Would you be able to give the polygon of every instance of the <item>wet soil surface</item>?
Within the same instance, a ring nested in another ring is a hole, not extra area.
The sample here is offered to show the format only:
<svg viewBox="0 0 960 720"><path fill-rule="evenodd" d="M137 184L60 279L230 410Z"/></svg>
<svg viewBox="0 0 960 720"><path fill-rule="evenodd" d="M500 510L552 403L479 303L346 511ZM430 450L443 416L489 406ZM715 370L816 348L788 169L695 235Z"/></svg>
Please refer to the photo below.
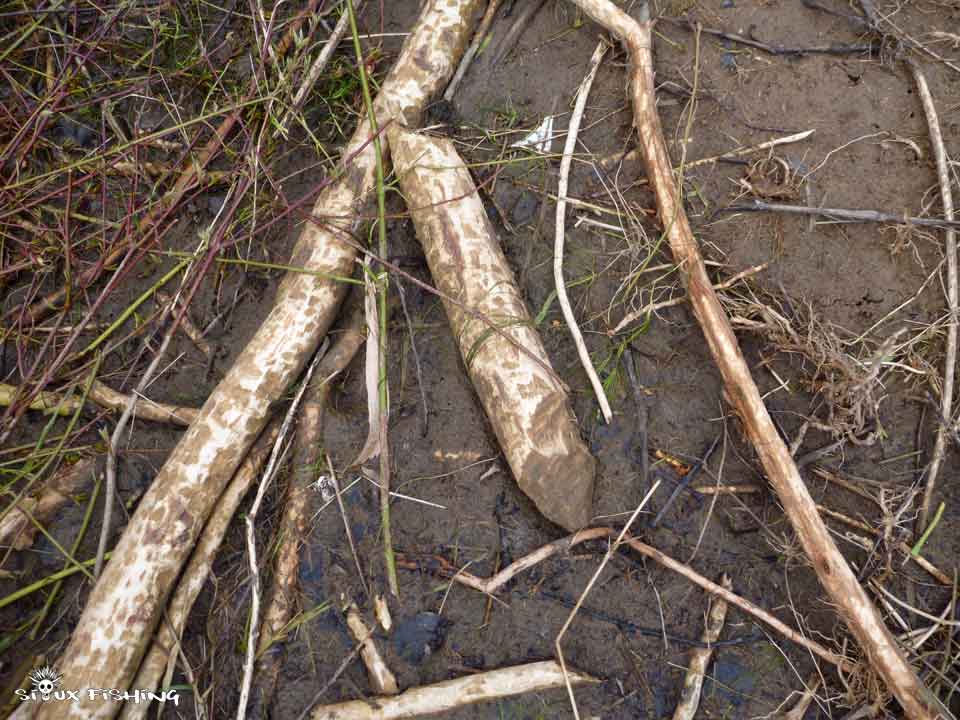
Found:
<svg viewBox="0 0 960 720"><path fill-rule="evenodd" d="M670 22L687 12L705 25L777 45L804 47L870 42L859 25L793 1L726 0L662 6L654 47L661 116L673 160L705 158L792 132L816 130L811 139L775 150L784 163L751 168L764 154L692 167L685 171L687 210L708 259L724 263L719 278L766 261L770 267L749 281L756 294L775 293L802 317L814 316L848 340L865 332L873 350L899 328L913 332L945 315L944 295L936 277L920 291L942 259L942 233L903 235L888 226L843 224L795 217L721 212L744 196L739 180L750 179L756 197L804 205L940 213L923 112L909 73L884 48L871 53L772 55ZM630 345L646 407L651 458L670 456L689 466L722 438L698 484L765 484L752 450L724 401L719 378L697 324L683 305L656 312L642 333L606 334L629 311L650 299L650 287L625 306L622 285L658 241L658 227L649 217L623 234L618 216L574 208L568 213L565 268L573 304L596 362L607 362L614 420L604 424L553 295L554 204L541 216L542 189L555 194L559 159L490 164L530 154L508 147L553 113L561 132L600 32L564 2L547 2L513 50L494 67L488 51L479 56L450 105L436 106L430 118L455 140L473 170L508 259L516 272L555 369L570 388L580 427L600 465L594 506L598 523L623 523L655 479L642 478L636 404L619 355ZM487 425L438 299L405 282L412 329L391 295L391 441L396 498L391 510L395 548L422 563L437 555L482 577L561 535L518 490ZM513 580L496 601L420 570L400 570L400 597L388 599L396 628L378 637L402 689L553 656L555 638L607 549L601 542L555 557ZM701 634L709 599L691 583L630 553L618 553L601 575L564 640L566 662L602 680L576 693L582 717L659 718L671 713L680 695L688 650ZM826 642L850 642L801 553L775 496L768 491L719 499L683 491L655 528L651 521L681 478L661 461L662 483L634 528L642 539L714 579L727 572L735 591ZM880 440L870 446L847 445L818 461L832 470L906 489L914 483L932 445L938 410L932 385L942 366L942 331L900 361L935 375L885 371L879 413ZM809 655L733 608L708 672L699 717L744 718L769 715L815 671ZM249 597L241 522L236 522L189 623L185 649L215 717L233 716ZM180 362L151 388L154 399L198 407L254 331L272 301L279 273L227 273L221 296L241 298L226 324L214 331L219 354L213 369L187 342L178 338ZM331 609L303 626L288 643L272 717L295 718L354 646L338 613ZM319 510L303 543L300 587L304 609L333 600L343 586L368 610L335 504ZM791 441L816 402L807 384L817 370L808 359L778 352L765 338L743 333L740 339L769 409ZM632 149L623 52L608 52L590 97L577 152L605 156ZM335 391L326 418L323 441L337 468L353 460L367 435L362 358L357 358ZM600 173L587 163L574 163L570 195L612 209L611 192L636 211L654 206L638 160L627 160ZM374 587L385 588L376 487L346 471L344 500L359 554ZM179 432L137 422L121 468L121 497L130 504L156 474ZM941 568L952 568L960 549L957 456L951 448L938 485L947 510L923 553ZM562 689L449 712L448 718L565 718L574 716ZM951 155L960 158L960 73L923 61ZM56 655L81 609L88 587L74 579L61 604L62 621L41 641L10 650L4 678L37 653ZM899 8L896 24L915 37L960 26L960 6L925 0ZM886 587L938 615L950 593L897 557ZM808 472L805 477L817 502L875 525L881 518L878 508ZM390 251L407 272L431 282L409 219L389 224ZM420 2L392 0L381 19L373 2L361 22L369 32L405 33L416 19ZM889 565L885 545L872 554L845 539L848 528L835 525L837 544L858 572L881 578ZM16 557L17 570L38 579L63 566L46 539ZM363 667L354 662L326 694L324 703L371 695ZM262 248L263 260L284 263L298 228L291 225ZM72 505L50 529L61 542L70 543L84 508ZM798 455L834 442L830 432L808 431ZM522 8L494 22L490 49L495 49ZM208 287L194 308L198 319L209 320L215 291ZM382 40L385 64L395 55L402 38L392 34ZM421 400L411 341L417 343L426 408ZM688 129L685 109L695 81L697 109ZM276 492L261 517L276 517L282 495ZM655 289L655 300L670 296L673 275ZM24 424L23 437L39 432L43 418ZM315 161L305 153L285 160L294 167ZM77 557L92 557L95 541L86 541ZM833 692L843 692L838 679L825 669ZM260 545L269 544L274 527L266 523ZM828 716L816 703L806 717ZM651 264L671 262L662 249ZM143 289L133 285L117 306ZM197 207L199 226L211 208ZM393 196L388 211L403 212Z"/></svg>

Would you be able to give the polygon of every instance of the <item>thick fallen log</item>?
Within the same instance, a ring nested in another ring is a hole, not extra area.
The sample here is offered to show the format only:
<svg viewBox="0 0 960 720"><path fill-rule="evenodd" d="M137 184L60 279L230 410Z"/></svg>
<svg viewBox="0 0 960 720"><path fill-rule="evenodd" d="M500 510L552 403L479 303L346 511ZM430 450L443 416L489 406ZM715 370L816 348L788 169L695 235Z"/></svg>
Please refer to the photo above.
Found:
<svg viewBox="0 0 960 720"><path fill-rule="evenodd" d="M655 103L652 39L648 8L644 5L645 21L639 23L608 0L571 0L593 20L617 36L627 49L631 64L628 88L648 178L656 196L659 216L688 292L691 306L722 377L727 398L737 412L808 558L812 563L820 581L874 668L910 718L950 717L939 701L919 680L877 610L831 538L789 452L770 418L726 315L713 288L683 206L670 161Z"/></svg>
<svg viewBox="0 0 960 720"><path fill-rule="evenodd" d="M563 687L565 683L562 670L556 661L545 661L491 671L408 690L396 696L354 701L319 707L312 714L312 720L397 720L441 713L479 702L487 702L505 697ZM594 678L583 673L567 670L570 683L576 685L599 682Z"/></svg>
<svg viewBox="0 0 960 720"><path fill-rule="evenodd" d="M174 666L179 657L177 650L182 633L196 598L206 582L221 543L229 527L237 508L251 487L258 479L280 429L280 421L274 421L261 435L219 499L216 508L208 521L171 598L152 644L138 670L132 687L154 691L169 686ZM122 720L139 720L147 717L150 701L136 703L124 703L121 714Z"/></svg>
<svg viewBox="0 0 960 720"><path fill-rule="evenodd" d="M356 244L339 239L359 225L357 212L373 190L376 159L367 122L363 121L344 151L343 174L320 194L314 209L315 220L304 227L289 264L313 271L288 274L279 288L273 309L206 403L161 470L138 507L89 599L68 647L57 663L64 687L129 687L174 583L212 509L249 448L266 423L271 406L294 381L332 323L347 286L338 279L352 274ZM375 102L379 126L416 123L429 99L448 82L470 37L471 22L480 0L429 0ZM36 708L38 718L108 718L118 712L117 704L83 697L78 704L48 703Z"/></svg>
<svg viewBox="0 0 960 720"><path fill-rule="evenodd" d="M549 360L469 172L450 141L397 128L387 131L396 172L435 283L443 293L445 309L471 379L518 484L547 518L571 531L585 526L591 521L595 462L581 438L565 389L549 369ZM482 314L503 331L499 334L464 311L463 305Z"/></svg>

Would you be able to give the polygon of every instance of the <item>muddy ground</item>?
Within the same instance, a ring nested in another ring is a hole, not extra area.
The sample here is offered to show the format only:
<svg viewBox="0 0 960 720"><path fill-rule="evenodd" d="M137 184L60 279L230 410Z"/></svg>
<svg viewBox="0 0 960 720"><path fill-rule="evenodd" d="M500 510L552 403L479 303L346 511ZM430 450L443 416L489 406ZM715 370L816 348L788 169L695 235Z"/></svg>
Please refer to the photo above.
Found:
<svg viewBox="0 0 960 720"><path fill-rule="evenodd" d="M872 53L776 55L703 34L669 20L684 17L775 45L803 47L871 42L856 22L788 0L661 4L654 48L661 115L673 158L701 159L785 134L814 129L811 139L775 150L786 164L751 167L763 154L686 170L687 210L708 259L723 263L719 278L766 261L771 266L731 292L776 293L796 319L813 316L846 341L869 334L844 350L865 360L897 329L914 334L946 313L941 283L935 278L906 306L942 260L942 232L905 236L889 226L844 224L786 216L722 212L731 203L760 197L798 204L938 215L941 211L925 121L913 81L888 44ZM552 113L561 130L600 33L564 2L549 0L506 58L493 67L488 52L479 56L450 105L436 106L430 117L458 146L485 184L484 200L534 315L545 310L539 329L555 368L572 389L575 412L599 464L595 511L599 522L621 522L650 488L641 478L636 405L619 356L629 335L648 412L649 447L691 464L722 438L698 484L764 483L755 458L722 396L720 382L698 327L682 305L657 312L643 332L606 335L632 307L680 293L673 275L625 301L619 287L657 242L657 226L648 218L626 233L581 223L580 216L617 226L618 218L575 208L568 214L565 270L573 303L595 360L606 364L615 419L604 424L556 303L552 302L553 203L541 217L542 189L555 193L558 163L508 147ZM392 507L395 548L415 557L440 555L482 577L564 533L537 514L511 478L463 367L439 300L405 283L427 408L421 402L409 327L393 292L390 323L394 489L430 504L397 498ZM671 713L681 689L689 642L701 633L708 598L689 582L633 555L617 554L587 599L565 642L566 661L603 679L576 692L582 717L659 718ZM389 601L395 621L441 612L441 642L420 657L385 636L386 658L405 688L554 655L553 641L601 558L604 546L588 546L523 574L491 605L485 596L422 572L400 570L400 598ZM827 642L850 642L801 555L776 498L768 492L717 499L684 492L655 529L650 521L672 492L678 477L664 466L664 482L638 523L641 538L713 579L728 572L737 592ZM878 442L862 448L851 441L817 461L829 469L903 489L915 483L933 444L943 331L920 342L881 375ZM745 718L770 715L815 669L807 653L732 609L706 683L699 717ZM234 714L249 591L242 527L236 522L191 620L184 647L213 718ZM223 298L241 289L242 301L213 337L220 353L212 369L183 337L175 340L176 365L150 388L153 399L199 407L265 315L280 273L232 269L224 275ZM288 644L272 718L295 718L353 647L340 617L329 610L301 628ZM808 384L817 372L811 360L777 351L767 337L739 335L768 407L789 440L819 404ZM343 584L363 598L335 505L319 511L303 544L300 582L304 609L328 601ZM632 148L623 52L609 52L594 85L580 138L583 155L605 156ZM359 357L336 390L323 435L338 469L353 460L366 435L366 403ZM570 195L610 208L611 187L635 210L654 207L639 162L627 160L600 174L587 163L575 163ZM137 422L121 460L121 496L132 503L156 473L180 432ZM55 658L78 615L89 587L74 577L56 612L58 621L42 638L6 649L0 681L8 684L41 653ZM375 586L384 587L376 488L361 479L344 495L359 553ZM957 455L951 447L937 487L946 510L923 553L950 573L960 548ZM565 718L574 716L564 692L558 690L460 710L448 718ZM960 158L960 74L917 53L940 111L947 150ZM919 39L960 27L960 4L921 0L884 8L903 31ZM885 587L939 615L950 593L896 555ZM18 579L2 581L6 593L63 566L48 539L7 560ZM873 525L883 519L876 507L808 472L806 478L817 501ZM390 252L405 269L426 282L431 281L409 219L396 219L389 226ZM405 33L418 15L417 0L391 0L382 17L370 2L360 22L367 32ZM887 562L885 545L872 555L843 538L848 529L836 524L836 542L857 571L882 578ZM866 697L847 698L837 677L826 668L831 703L814 704L806 717L840 717ZM323 697L327 703L370 693L362 666L354 663ZM298 130L278 165L286 175L321 159ZM258 259L283 264L298 230L293 224L257 246ZM181 242L210 222L218 195L195 199ZM65 510L49 530L64 543L71 542L84 509L80 503ZM7 630L44 603L39 594L1 611ZM157 269L119 289L114 312L156 280ZM192 308L199 325L213 317L216 300L212 281ZM798 456L830 444L838 438L816 429L808 431ZM19 428L17 443L36 438L46 419L28 415ZM493 23L491 48L503 37L523 5ZM298 175L284 187L293 198L312 186L317 178ZM378 38L387 68L403 38ZM308 116L323 126L329 110L319 101L308 106ZM685 109L696 77L698 104L688 129ZM275 492L263 517L276 518L283 493ZM96 551L92 533L76 554L86 559ZM859 5L834 3L837 13L859 14ZM259 542L269 544L275 521L267 521ZM942 42L931 46L948 57L958 52ZM659 249L651 263L669 263L669 254ZM502 158L528 158L520 163L489 165ZM403 205L393 196L388 211L402 213ZM164 717L193 715L185 706ZM912 628L923 620L905 611ZM122 374L104 380L119 388Z"/></svg>

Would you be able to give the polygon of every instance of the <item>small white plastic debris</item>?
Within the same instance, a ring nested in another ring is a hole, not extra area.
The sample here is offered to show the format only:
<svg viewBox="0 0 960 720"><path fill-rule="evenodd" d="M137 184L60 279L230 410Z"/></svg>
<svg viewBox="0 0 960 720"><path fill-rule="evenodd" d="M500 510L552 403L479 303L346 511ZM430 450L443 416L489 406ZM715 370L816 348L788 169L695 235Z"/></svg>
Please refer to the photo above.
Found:
<svg viewBox="0 0 960 720"><path fill-rule="evenodd" d="M336 494L335 485L333 481L333 478L325 474L321 474L314 483L314 487L321 495L322 500L324 503L328 503L332 501Z"/></svg>
<svg viewBox="0 0 960 720"><path fill-rule="evenodd" d="M553 138L554 116L547 116L540 125L533 131L517 142L513 143L511 147L532 149L540 153L546 154L551 151Z"/></svg>

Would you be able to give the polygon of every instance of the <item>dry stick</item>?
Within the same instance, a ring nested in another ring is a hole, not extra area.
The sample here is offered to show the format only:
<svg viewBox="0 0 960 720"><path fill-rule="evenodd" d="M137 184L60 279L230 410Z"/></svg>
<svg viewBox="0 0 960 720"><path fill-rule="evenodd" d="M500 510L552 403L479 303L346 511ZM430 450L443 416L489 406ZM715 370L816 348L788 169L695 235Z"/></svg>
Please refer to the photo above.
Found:
<svg viewBox="0 0 960 720"><path fill-rule="evenodd" d="M190 425L199 413L197 409L159 403L140 396L136 419L168 423L185 427ZM42 391L31 402L27 409L51 412L66 416L72 415L78 408L80 398L72 397L63 398L58 392ZM121 410L126 408L132 397L113 390L101 382L95 380L91 386L87 399L106 409ZM0 384L0 406L10 405L17 396L18 388L7 384Z"/></svg>
<svg viewBox="0 0 960 720"><path fill-rule="evenodd" d="M927 471L923 496L917 522L918 535L926 528L938 473L945 457L948 427L952 422L952 411L957 355L958 331L958 277L956 231L951 227L945 231L945 251L947 263L947 298L949 313L946 343L940 420L937 424L936 438L930 464ZM943 140L936 108L924 75L916 63L908 60L922 103L928 126L933 154L936 162L944 218L948 223L955 219L948 160Z"/></svg>
<svg viewBox="0 0 960 720"><path fill-rule="evenodd" d="M312 720L396 720L440 713L480 702L487 702L520 694L540 692L560 687L564 684L564 673L555 661L545 661L495 670L407 690L398 696L354 701L319 707L312 712ZM583 673L569 672L569 680L576 684L597 683L597 679Z"/></svg>
<svg viewBox="0 0 960 720"><path fill-rule="evenodd" d="M790 205L777 203L769 203L759 200L754 200L750 203L736 204L722 208L721 212L746 212L761 211L778 212L811 216L818 216L841 222L865 222L892 223L937 228L953 232L960 226L960 222L953 222L952 215L944 220L915 217L875 210L840 209Z"/></svg>
<svg viewBox="0 0 960 720"><path fill-rule="evenodd" d="M72 501L72 498L85 492L95 475L96 465L92 458L83 458L73 465L64 465L46 481L44 485L30 497L23 498L0 519L0 546L9 546L18 551L31 547L39 528L36 524L43 525L55 516L61 507Z"/></svg>
<svg viewBox="0 0 960 720"><path fill-rule="evenodd" d="M209 575L218 550L239 505L253 483L258 478L279 433L279 422L275 420L261 434L219 499L215 510L204 527L200 538L169 602L155 637L138 670L132 686L140 689L157 690L169 686L169 679L164 681L164 675L171 677L176 663L179 641L192 607ZM139 703L122 703L121 720L141 720L147 716L149 702Z"/></svg>
<svg viewBox="0 0 960 720"><path fill-rule="evenodd" d="M334 27L320 53L309 69L295 95L290 109L284 117L280 124L280 132L284 133L294 115L300 110L322 74L343 38L349 27L349 14L344 9L337 23ZM361 12L363 1L357 3L356 12Z"/></svg>
<svg viewBox="0 0 960 720"><path fill-rule="evenodd" d="M399 694L399 689L396 678L387 665L372 637L372 632L366 625L361 616L357 605L349 600L346 610L346 624L351 634L357 642L363 645L359 655L366 668L371 687L378 696Z"/></svg>
<svg viewBox="0 0 960 720"><path fill-rule="evenodd" d="M339 181L328 186L318 197L315 214L349 219L336 231L310 223L304 226L290 263L312 272L288 274L281 283L273 309L208 400L151 485L114 550L100 581L93 590L69 645L57 664L65 687L97 687L128 688L171 588L204 524L237 466L266 422L271 407L300 372L333 321L346 287L336 279L352 273L357 248L341 239L341 233L360 224L355 212L373 190L375 161L368 124L361 122L343 157L351 159ZM431 0L404 46L396 64L384 82L376 107L382 125L392 122L416 122L428 100L450 76L469 37L470 19L480 0ZM116 704L82 697L76 704L35 704L37 717L75 718L112 717L117 711ZM114 633L104 634L103 627L113 627Z"/></svg>
<svg viewBox="0 0 960 720"><path fill-rule="evenodd" d="M208 360L212 358L213 353L213 349L209 342L203 337L204 333L195 325L188 310L182 308L182 303L162 290L157 290L155 293L157 299L165 305L171 306L176 312L181 314L179 326L194 345Z"/></svg>
<svg viewBox="0 0 960 720"><path fill-rule="evenodd" d="M709 164L734 159L782 145L802 141L814 134L815 129L809 130L769 140L753 146L739 148L717 155L685 163L684 170ZM619 162L631 162L641 159L640 149L633 149L625 154L621 152L603 158L599 161L601 166L607 168ZM637 182L638 185L648 183L645 178Z"/></svg>
<svg viewBox="0 0 960 720"><path fill-rule="evenodd" d="M594 368L568 298L563 273L563 263L565 232L565 219L569 174L580 125L589 93L600 64L608 46L605 41L600 41L591 58L589 70L578 91L574 108L569 123L567 136L561 161L556 206L556 228L553 269L557 299L568 327L571 333L582 365L591 383L605 421L609 424L613 418L613 413L601 382Z"/></svg>
<svg viewBox="0 0 960 720"><path fill-rule="evenodd" d="M458 87L484 42L501 3L501 0L489 0L487 9L474 35L473 41L463 57L454 75L444 93L443 99L449 102L453 99Z"/></svg>
<svg viewBox="0 0 960 720"><path fill-rule="evenodd" d="M289 483L280 523L279 544L274 557L270 599L263 614L252 699L251 716L257 716L269 706L274 694L281 667L281 654L275 646L287 631L296 609L301 545L308 531L315 480L322 465L324 415L333 380L351 363L363 341L363 314L358 303L350 311L341 331L320 363L302 401L293 446ZM362 570L358 565L361 583L367 592Z"/></svg>
<svg viewBox="0 0 960 720"><path fill-rule="evenodd" d="M612 329L607 333L614 336L635 321L654 312L683 304L689 300L689 296L683 295L667 300L649 304L628 314ZM726 290L746 278L757 274L767 269L771 263L766 262L759 265L753 266L733 275L725 281L712 285L714 291Z"/></svg>
<svg viewBox="0 0 960 720"><path fill-rule="evenodd" d="M305 378L286 414L278 436L274 443L269 460L254 500L245 518L246 524L246 538L251 576L251 606L246 656L236 719L241 720L245 718L251 688L260 631L260 574L257 556L255 529L256 518L270 484L286 451L284 443L315 370L326 350L325 344L318 352L306 372Z"/></svg>
<svg viewBox="0 0 960 720"><path fill-rule="evenodd" d="M702 588L764 622L791 641L807 649L813 654L847 672L851 672L854 668L853 663L794 630L765 610L718 584L697 573L690 567L666 555L660 551L634 538L626 538L625 543L638 552L685 577Z"/></svg>
<svg viewBox="0 0 960 720"><path fill-rule="evenodd" d="M933 718L936 711L947 714L939 700L919 680L871 601L835 545L787 449L765 407L727 317L711 284L676 186L655 103L651 27L647 6L642 7L647 17L640 24L607 0L572 0L598 23L617 35L626 46L631 60L630 89L636 126L645 158L647 173L655 192L660 219L665 229L675 261L681 266L694 314L701 327L724 382L726 394L742 420L747 433L805 551L825 589L872 665L913 720Z"/></svg>
<svg viewBox="0 0 960 720"><path fill-rule="evenodd" d="M724 624L728 604L722 599L716 597L711 604L702 637L705 647L696 647L691 650L689 666L685 678L682 693L673 715L673 720L694 720L699 704L705 674L713 653L712 644L717 642ZM730 591L733 583L729 576L724 574L721 579L721 586Z"/></svg>
<svg viewBox="0 0 960 720"><path fill-rule="evenodd" d="M529 0L525 5L519 16L517 16L507 33L497 46L491 61L492 68L501 62L506 55L510 53L521 35L542 7L546 0Z"/></svg>
<svg viewBox="0 0 960 720"><path fill-rule="evenodd" d="M791 709L782 716L783 720L803 720L806 713L815 696L816 691L821 682L821 678L817 675L813 675L809 679L800 697Z"/></svg>
<svg viewBox="0 0 960 720"><path fill-rule="evenodd" d="M342 660L331 676L321 688L316 692L311 700L305 706L301 712L297 717L297 720L303 720L309 715L311 709L339 679L353 661L359 654L364 647L362 642L356 644L350 652Z"/></svg>
<svg viewBox="0 0 960 720"><path fill-rule="evenodd" d="M619 548L636 518L660 485L660 480L657 480L650 488L634 511L614 542L609 547L601 562L585 587L578 600L558 634L555 640L555 648L563 674L568 695L576 720L580 718L579 712L568 673L562 647L562 640L577 614L582 604L593 587L604 569Z"/></svg>
<svg viewBox="0 0 960 720"><path fill-rule="evenodd" d="M402 311L406 322L410 339L410 345L414 360L415 371L417 380L418 392L420 396L423 413L420 432L421 437L426 437L429 429L429 408L426 393L426 387L423 380L421 358L415 335L414 326L406 300L406 292L401 277L394 277L397 288Z"/></svg>
<svg viewBox="0 0 960 720"><path fill-rule="evenodd" d="M326 462L338 507L344 527L345 534L358 573L358 577L365 594L369 599L370 593L358 555L352 531L344 504L341 489L330 456L326 454Z"/></svg>
<svg viewBox="0 0 960 720"><path fill-rule="evenodd" d="M831 651L819 643L805 637L762 608L700 575L690 567L633 538L628 538L623 541L639 552L685 577L707 591L718 596L768 625L789 640L807 649L815 655L847 671L854 669L853 663ZM483 579L447 564L439 563L427 569L432 572L437 572L452 579L462 585L492 595L518 574L558 553L567 551L574 546L587 541L613 537L617 531L608 527L589 528L541 547L489 578ZM402 565L416 570L417 564L408 562L406 557L401 556Z"/></svg>
<svg viewBox="0 0 960 720"><path fill-rule="evenodd" d="M800 47L791 47L767 44L738 34L712 28L700 27L699 31L707 34L760 50L769 54L779 56L795 56L811 54L856 54L873 51L875 46L871 44L861 45L835 45ZM695 24L689 20L661 17L660 19L691 31L695 30Z"/></svg>

